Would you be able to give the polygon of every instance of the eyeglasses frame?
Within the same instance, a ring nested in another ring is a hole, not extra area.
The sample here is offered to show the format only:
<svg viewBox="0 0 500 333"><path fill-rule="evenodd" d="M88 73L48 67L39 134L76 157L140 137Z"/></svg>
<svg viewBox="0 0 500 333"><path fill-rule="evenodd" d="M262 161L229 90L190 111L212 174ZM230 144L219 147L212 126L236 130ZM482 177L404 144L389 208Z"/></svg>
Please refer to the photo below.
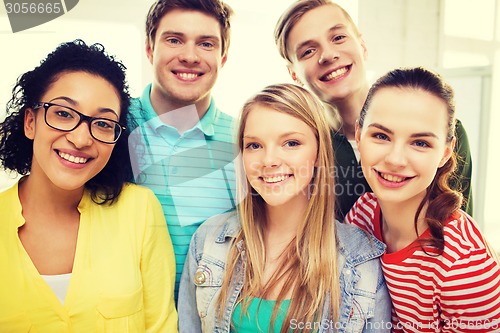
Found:
<svg viewBox="0 0 500 333"><path fill-rule="evenodd" d="M115 144L119 139L123 131L127 129L127 127L123 125L119 122L111 119L100 117L91 117L81 113L73 108L55 103L45 102L36 102L32 108L34 110L41 108L45 109L44 117L45 123L50 127L56 130L64 132L70 132L76 129L82 122L86 122L89 128L89 132L92 137L93 138L98 141L107 144ZM47 120L47 116L48 108L52 106L58 106L63 107L69 109L79 115L80 118L78 123L71 129L67 130L60 129L53 126L49 124ZM118 136L115 141L111 142L104 141L97 138L93 135L90 124L95 120L103 120L110 121L114 123L119 125L120 131Z"/></svg>

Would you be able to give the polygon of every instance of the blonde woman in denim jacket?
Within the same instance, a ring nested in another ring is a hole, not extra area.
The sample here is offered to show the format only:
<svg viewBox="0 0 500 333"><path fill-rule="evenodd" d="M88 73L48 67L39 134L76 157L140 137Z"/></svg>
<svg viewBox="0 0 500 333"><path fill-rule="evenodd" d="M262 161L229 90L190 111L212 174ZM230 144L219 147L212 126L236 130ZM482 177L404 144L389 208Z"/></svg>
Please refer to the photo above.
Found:
<svg viewBox="0 0 500 333"><path fill-rule="evenodd" d="M334 174L330 132L321 103L303 88L288 84L268 86L247 102L243 108L238 135L238 142L242 158L238 210L213 217L205 222L193 236L181 281L178 307L180 332L286 332L298 330L304 332L390 332L390 314L391 304L378 260L385 248L382 243L355 227L334 222Z"/></svg>

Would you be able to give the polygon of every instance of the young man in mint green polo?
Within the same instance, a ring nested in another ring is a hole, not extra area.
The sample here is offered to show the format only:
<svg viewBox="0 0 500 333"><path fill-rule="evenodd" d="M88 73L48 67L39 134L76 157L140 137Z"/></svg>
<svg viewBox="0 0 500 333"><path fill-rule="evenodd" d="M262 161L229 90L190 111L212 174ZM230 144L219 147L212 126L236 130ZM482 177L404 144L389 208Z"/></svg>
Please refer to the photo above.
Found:
<svg viewBox="0 0 500 333"><path fill-rule="evenodd" d="M219 0L158 0L151 7L146 20L146 54L153 67L153 80L145 89L141 97L134 99L131 106L132 128L129 144L135 181L152 189L161 202L176 255L176 277L175 296L177 300L178 286L191 237L201 223L209 217L235 208L235 193L234 150L232 130L233 118L223 113L217 108L211 95L211 91L217 79L219 71L226 62L230 36L230 18L232 9Z"/></svg>

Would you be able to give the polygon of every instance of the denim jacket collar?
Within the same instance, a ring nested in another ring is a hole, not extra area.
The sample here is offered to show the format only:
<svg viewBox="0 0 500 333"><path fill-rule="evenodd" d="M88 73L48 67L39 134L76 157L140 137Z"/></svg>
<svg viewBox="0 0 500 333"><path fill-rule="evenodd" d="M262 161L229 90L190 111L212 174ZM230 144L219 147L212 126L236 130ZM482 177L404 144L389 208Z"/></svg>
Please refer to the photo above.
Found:
<svg viewBox="0 0 500 333"><path fill-rule="evenodd" d="M224 243L227 239L225 238L236 238L237 234L239 233L241 229L241 225L239 220L237 216L237 214L232 214L225 222L222 226L222 227L215 240L216 243Z"/></svg>
<svg viewBox="0 0 500 333"><path fill-rule="evenodd" d="M386 248L386 245L371 235L360 229L353 226L336 221L336 233L338 249L349 263L353 266L356 266L379 257L383 254ZM368 238L368 242L352 242L353 238L358 238L363 239Z"/></svg>
<svg viewBox="0 0 500 333"><path fill-rule="evenodd" d="M345 224L336 221L336 235L339 250L346 259L346 261L355 266L379 257L384 253L386 246L377 239L361 230ZM223 243L227 241L227 238L236 238L241 229L241 225L239 219L237 218L237 214L234 214L228 218L222 226L215 240L216 243ZM369 242L362 244L360 249L360 244L356 242L352 242L353 233L362 238L369 237Z"/></svg>

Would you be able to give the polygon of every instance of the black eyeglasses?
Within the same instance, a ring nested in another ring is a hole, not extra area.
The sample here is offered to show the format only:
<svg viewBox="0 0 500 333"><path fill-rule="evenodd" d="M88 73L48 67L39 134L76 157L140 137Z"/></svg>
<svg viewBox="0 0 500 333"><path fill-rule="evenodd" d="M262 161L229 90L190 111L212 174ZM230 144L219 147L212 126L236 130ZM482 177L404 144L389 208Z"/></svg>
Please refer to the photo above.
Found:
<svg viewBox="0 0 500 333"><path fill-rule="evenodd" d="M97 140L104 143L111 144L116 143L123 131L127 127L111 119L87 116L69 107L47 102L39 102L34 105L32 109L45 108L45 121L48 126L54 129L66 132L74 131L83 121L87 122L89 127L89 131L92 137Z"/></svg>

